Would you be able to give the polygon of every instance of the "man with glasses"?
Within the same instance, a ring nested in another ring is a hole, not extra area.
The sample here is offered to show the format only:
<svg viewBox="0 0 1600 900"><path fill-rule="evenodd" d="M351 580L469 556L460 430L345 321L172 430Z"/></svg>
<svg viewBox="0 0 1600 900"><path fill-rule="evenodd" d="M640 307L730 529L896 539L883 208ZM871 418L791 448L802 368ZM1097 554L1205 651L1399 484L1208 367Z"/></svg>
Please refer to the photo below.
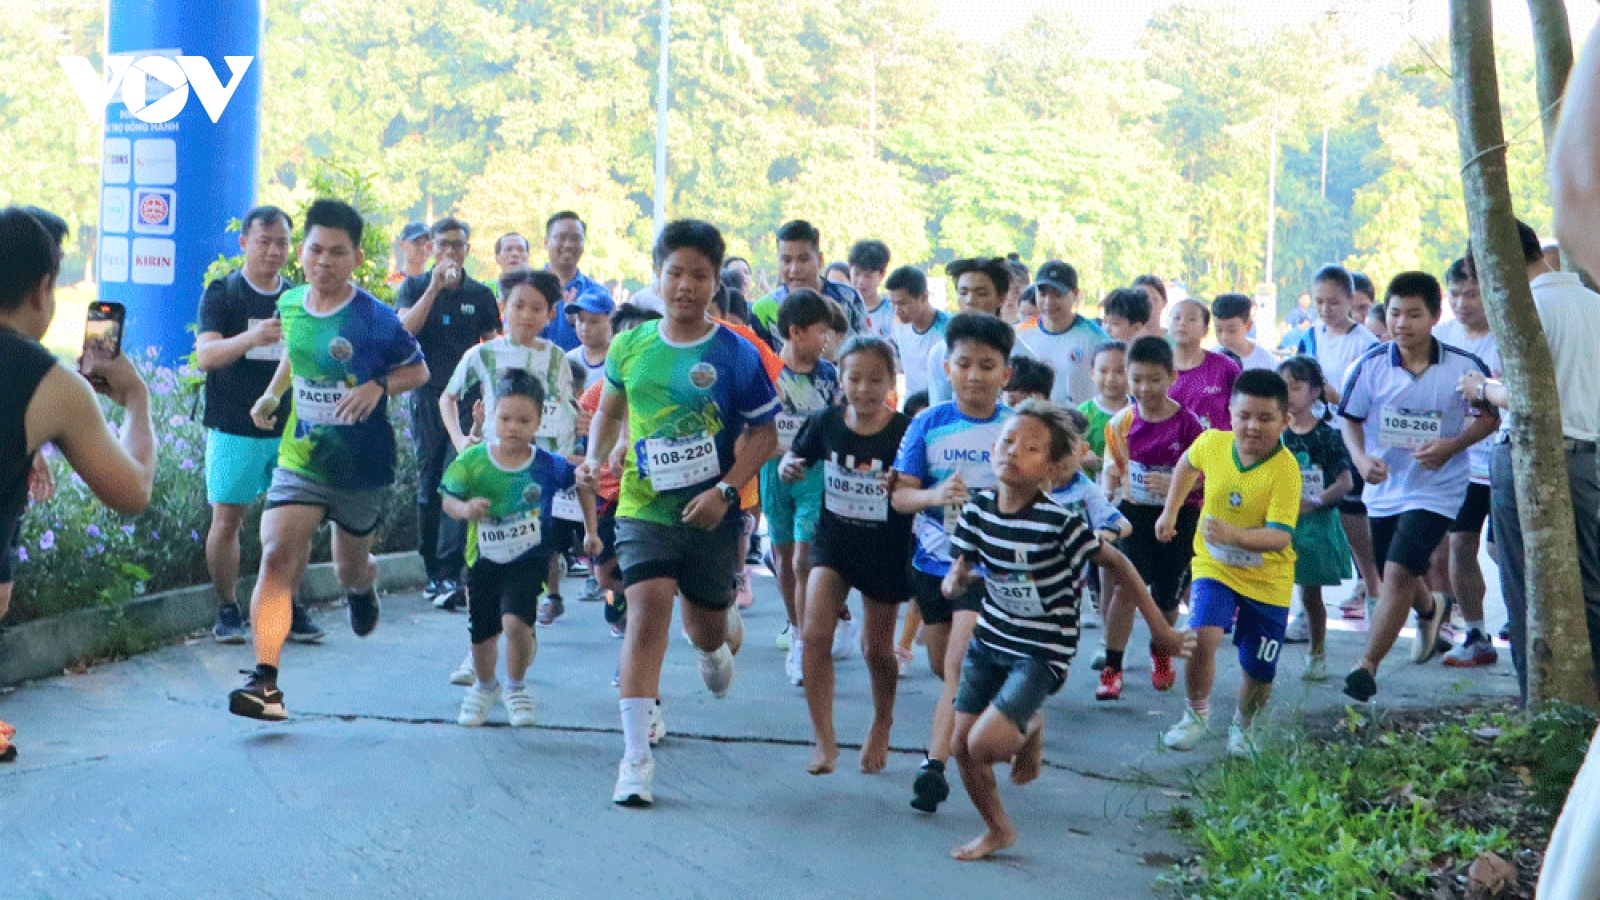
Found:
<svg viewBox="0 0 1600 900"><path fill-rule="evenodd" d="M596 306L604 306L611 302L611 295L601 283L583 274L578 267L586 248L586 226L576 212L560 210L547 221L545 246L549 259L546 269L559 277L563 286L563 300L557 307L554 318L540 336L570 352L581 344L569 314L577 300L584 297L596 297Z"/></svg>

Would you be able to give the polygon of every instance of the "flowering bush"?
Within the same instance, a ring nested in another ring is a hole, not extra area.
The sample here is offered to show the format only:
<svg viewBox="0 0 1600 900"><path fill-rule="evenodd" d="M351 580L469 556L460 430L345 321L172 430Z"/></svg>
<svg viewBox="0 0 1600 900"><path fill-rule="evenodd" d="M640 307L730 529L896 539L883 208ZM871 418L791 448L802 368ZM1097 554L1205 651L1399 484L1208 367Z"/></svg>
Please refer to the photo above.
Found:
<svg viewBox="0 0 1600 900"><path fill-rule="evenodd" d="M105 508L53 448L43 450L56 477L57 491L51 501L30 507L23 517L13 598L7 622L15 623L100 604L118 604L144 593L208 583L204 541L211 521L204 480L205 430L201 424L200 401L204 375L186 365L176 369L155 365L154 352L135 362L150 389L158 462L151 505L139 516L123 517ZM391 419L400 436L396 483L388 491L384 518L375 542L376 553L416 548L416 469L409 415L403 400L390 400ZM259 505L247 518L241 532L241 573L251 575L259 563ZM324 527L313 546L313 562L329 559L329 531ZM108 417L120 422L121 412L106 404Z"/></svg>

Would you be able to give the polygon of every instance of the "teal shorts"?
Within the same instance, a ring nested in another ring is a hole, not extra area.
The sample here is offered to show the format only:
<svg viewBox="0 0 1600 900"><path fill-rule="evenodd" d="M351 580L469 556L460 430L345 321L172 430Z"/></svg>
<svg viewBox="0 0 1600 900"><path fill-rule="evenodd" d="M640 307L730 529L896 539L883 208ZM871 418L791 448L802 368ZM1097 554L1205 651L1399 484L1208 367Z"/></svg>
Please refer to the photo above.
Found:
<svg viewBox="0 0 1600 900"><path fill-rule="evenodd" d="M277 459L280 439L239 436L209 428L207 435L205 469L208 501L212 504L249 505L264 495L270 486Z"/></svg>
<svg viewBox="0 0 1600 900"><path fill-rule="evenodd" d="M769 460L760 471L760 489L762 510L768 520L769 536L773 547L813 542L823 502L824 491L823 466L811 465L804 480L791 484L783 482L778 473L780 460Z"/></svg>

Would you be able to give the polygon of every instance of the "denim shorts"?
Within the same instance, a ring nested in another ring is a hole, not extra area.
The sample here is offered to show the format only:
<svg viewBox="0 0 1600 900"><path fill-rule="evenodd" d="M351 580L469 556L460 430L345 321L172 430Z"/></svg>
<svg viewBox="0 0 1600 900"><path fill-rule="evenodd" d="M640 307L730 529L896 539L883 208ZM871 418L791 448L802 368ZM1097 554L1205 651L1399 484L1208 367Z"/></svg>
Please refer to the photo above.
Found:
<svg viewBox="0 0 1600 900"><path fill-rule="evenodd" d="M1043 662L1032 657L1017 656L990 648L975 637L969 643L962 663L959 686L954 703L957 713L979 716L987 706L992 706L1014 723L1020 731L1026 732L1029 722L1050 696L1060 689L1066 679Z"/></svg>

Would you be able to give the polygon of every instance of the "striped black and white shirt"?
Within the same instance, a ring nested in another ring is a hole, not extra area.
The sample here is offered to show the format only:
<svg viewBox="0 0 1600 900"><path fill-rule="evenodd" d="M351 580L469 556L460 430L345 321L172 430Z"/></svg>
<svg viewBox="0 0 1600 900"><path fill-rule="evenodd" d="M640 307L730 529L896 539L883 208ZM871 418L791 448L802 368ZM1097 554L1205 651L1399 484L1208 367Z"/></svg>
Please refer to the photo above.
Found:
<svg viewBox="0 0 1600 900"><path fill-rule="evenodd" d="M1015 514L1000 512L994 489L977 492L963 510L951 540L955 552L970 562L983 564L986 589L975 638L998 652L1040 659L1064 678L1077 646L1080 596L1079 572L1101 544L1086 520L1043 493Z"/></svg>

